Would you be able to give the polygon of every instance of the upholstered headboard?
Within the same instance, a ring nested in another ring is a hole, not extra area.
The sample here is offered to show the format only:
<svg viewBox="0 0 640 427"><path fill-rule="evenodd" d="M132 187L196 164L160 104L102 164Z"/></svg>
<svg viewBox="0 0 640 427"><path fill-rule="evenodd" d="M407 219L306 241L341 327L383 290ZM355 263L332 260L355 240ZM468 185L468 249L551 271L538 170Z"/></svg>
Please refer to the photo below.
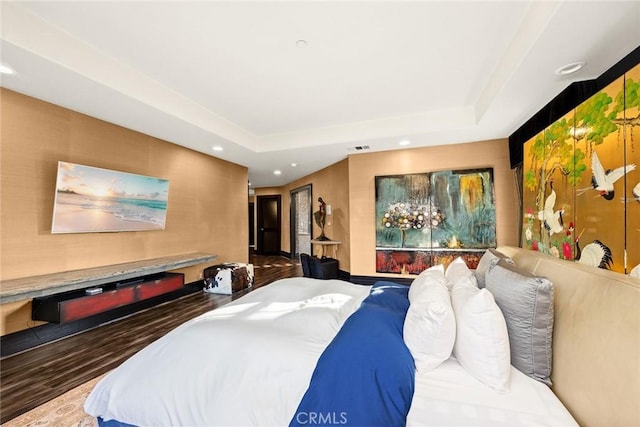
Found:
<svg viewBox="0 0 640 427"><path fill-rule="evenodd" d="M554 283L554 303L553 364L551 378L554 392L569 410L581 426L640 426L640 280L621 274L562 260L530 250L504 246L497 249L513 259L516 265L537 275L546 277Z"/></svg>

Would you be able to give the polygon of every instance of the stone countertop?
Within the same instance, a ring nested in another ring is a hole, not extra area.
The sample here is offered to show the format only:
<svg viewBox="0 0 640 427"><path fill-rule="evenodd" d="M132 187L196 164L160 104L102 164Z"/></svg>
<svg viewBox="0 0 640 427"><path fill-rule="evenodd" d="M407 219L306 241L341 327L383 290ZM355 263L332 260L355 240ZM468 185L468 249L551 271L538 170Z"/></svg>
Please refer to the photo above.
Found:
<svg viewBox="0 0 640 427"><path fill-rule="evenodd" d="M190 253L103 266L48 274L0 281L0 304L16 301L51 295L58 293L90 287L173 270L213 261L217 258L217 256L204 253Z"/></svg>

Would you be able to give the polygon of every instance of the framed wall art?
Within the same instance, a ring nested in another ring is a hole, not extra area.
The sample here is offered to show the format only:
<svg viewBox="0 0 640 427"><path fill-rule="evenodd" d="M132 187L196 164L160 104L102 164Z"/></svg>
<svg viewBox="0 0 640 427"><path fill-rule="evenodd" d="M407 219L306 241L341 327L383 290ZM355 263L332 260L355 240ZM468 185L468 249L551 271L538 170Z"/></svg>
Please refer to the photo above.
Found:
<svg viewBox="0 0 640 427"><path fill-rule="evenodd" d="M78 233L156 230L164 230L167 208L169 180L60 161L58 165L54 209L52 223L52 233Z"/></svg>
<svg viewBox="0 0 640 427"><path fill-rule="evenodd" d="M485 169L453 170L403 175L379 176L375 178L376 210L376 271L383 273L401 273L418 274L425 269L438 263L447 263L461 255L471 268L475 268L485 249L496 245L495 205L492 167Z"/></svg>

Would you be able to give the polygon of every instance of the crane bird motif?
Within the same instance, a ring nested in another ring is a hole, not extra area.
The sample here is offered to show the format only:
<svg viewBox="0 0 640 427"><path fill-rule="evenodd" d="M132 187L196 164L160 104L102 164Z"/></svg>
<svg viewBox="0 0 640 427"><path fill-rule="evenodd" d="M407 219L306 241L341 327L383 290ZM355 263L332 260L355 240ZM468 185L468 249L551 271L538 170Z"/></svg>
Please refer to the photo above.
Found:
<svg viewBox="0 0 640 427"><path fill-rule="evenodd" d="M579 244L579 238L576 241L576 261L583 264L603 269L610 269L611 265L613 262L611 250L599 240L595 240L591 243L587 244L581 251Z"/></svg>
<svg viewBox="0 0 640 427"><path fill-rule="evenodd" d="M609 169L606 172L599 159L596 152L593 150L592 161L592 187L585 188L577 190L577 194L578 196L591 189L593 189L599 192L600 196L607 200L612 200L614 196L614 183L626 174L636 169L636 164L631 164L619 167L613 170Z"/></svg>
<svg viewBox="0 0 640 427"><path fill-rule="evenodd" d="M543 210L538 212L538 219L543 222L545 228L548 232L550 236L556 233L559 233L563 231L563 221L562 216L564 213L564 209L554 211L556 200L556 194L552 184L550 184L551 191L548 197L546 198Z"/></svg>
<svg viewBox="0 0 640 427"><path fill-rule="evenodd" d="M634 201L634 200L640 203L640 183L636 184L632 191L633 197L623 197L621 198L623 203Z"/></svg>

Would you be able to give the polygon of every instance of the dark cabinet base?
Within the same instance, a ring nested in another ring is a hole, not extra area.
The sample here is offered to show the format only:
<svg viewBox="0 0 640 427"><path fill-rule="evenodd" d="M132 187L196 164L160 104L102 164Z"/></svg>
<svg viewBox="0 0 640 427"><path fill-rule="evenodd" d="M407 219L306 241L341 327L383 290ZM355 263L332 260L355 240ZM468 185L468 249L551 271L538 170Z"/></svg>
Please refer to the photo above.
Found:
<svg viewBox="0 0 640 427"><path fill-rule="evenodd" d="M114 283L100 286L100 287L62 293L44 297L34 298L32 302L32 319L46 321L54 323L63 323L77 320L160 295L177 290L184 286L184 275L179 273L162 273L122 283ZM95 289L99 289L98 293L91 293Z"/></svg>

